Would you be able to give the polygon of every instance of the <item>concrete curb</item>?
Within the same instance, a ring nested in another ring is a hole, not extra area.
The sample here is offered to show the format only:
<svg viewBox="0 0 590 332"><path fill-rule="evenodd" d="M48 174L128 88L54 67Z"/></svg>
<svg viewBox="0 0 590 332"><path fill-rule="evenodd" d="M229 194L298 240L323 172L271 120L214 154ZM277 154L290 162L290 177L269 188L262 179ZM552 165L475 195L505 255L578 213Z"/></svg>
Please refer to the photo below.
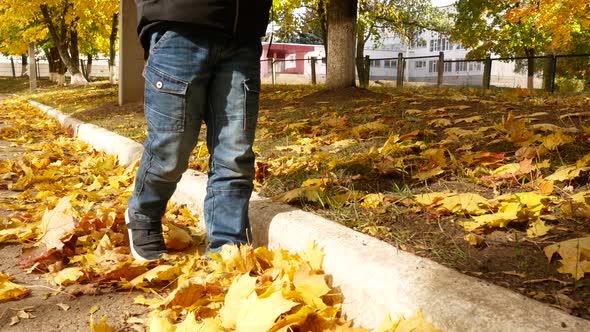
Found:
<svg viewBox="0 0 590 332"><path fill-rule="evenodd" d="M250 212L255 245L267 245L272 248L280 247L295 251L304 250L310 240L315 242L325 251L324 270L333 277L333 284L340 287L345 297L343 310L349 319L353 319L357 325L369 328L375 328L389 311L392 315L402 314L408 317L421 309L427 319L444 331L590 331L590 321L571 316L560 310L500 287L460 273L429 260L402 251L388 244L313 214L253 194L250 206ZM65 126L73 128L78 137L96 148L117 155L124 164L132 163L141 156L142 145L97 126L83 123L45 105L31 102ZM185 204L202 218L202 205L206 191L206 175L190 170L184 174L172 199L174 203Z"/></svg>

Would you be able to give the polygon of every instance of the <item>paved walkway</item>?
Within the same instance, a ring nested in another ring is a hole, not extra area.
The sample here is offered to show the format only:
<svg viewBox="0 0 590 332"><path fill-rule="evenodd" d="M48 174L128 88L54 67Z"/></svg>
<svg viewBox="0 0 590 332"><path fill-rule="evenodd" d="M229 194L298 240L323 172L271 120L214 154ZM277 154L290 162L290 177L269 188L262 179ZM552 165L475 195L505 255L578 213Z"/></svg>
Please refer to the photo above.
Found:
<svg viewBox="0 0 590 332"><path fill-rule="evenodd" d="M57 292L57 287L46 283L42 274L28 274L19 265L22 246L18 244L6 244L0 243L0 272L8 274L13 277L13 281L29 288L33 292L27 297L18 301L0 302L0 331L6 332L55 331L73 332L89 330L89 311L94 305L98 305L100 309L94 315L96 321L105 314L107 322L118 331L138 331L125 324L125 320L130 316L147 313L145 307L133 304L133 298L140 294L139 292L114 293L107 289L89 289L97 292L95 295L85 295L73 298L62 292ZM8 182L0 177L0 230L3 223L8 221L13 212L6 205L19 204L15 199L15 193L6 189ZM18 159L26 149L23 145L5 141L0 138L0 160ZM13 125L10 120L3 116L4 112L1 101L9 96L0 94L0 128L7 128ZM17 314L19 310L24 310L35 318L22 319L16 324L10 325L12 320ZM66 312L57 304L65 304L71 308Z"/></svg>

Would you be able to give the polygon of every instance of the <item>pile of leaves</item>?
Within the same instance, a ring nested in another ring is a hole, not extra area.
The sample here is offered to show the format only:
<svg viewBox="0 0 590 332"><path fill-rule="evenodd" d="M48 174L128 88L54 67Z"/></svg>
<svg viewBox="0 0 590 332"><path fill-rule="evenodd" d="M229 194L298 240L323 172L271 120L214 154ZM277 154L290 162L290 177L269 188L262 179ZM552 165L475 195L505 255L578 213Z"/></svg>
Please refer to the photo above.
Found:
<svg viewBox="0 0 590 332"><path fill-rule="evenodd" d="M30 273L44 273L49 282L63 289L77 283L96 288L110 287L119 290L143 290L148 296L139 295L134 302L151 307L150 318L143 322L152 331L362 331L344 319L341 310L343 295L329 284L322 268L324 254L312 243L306 251L299 253L246 246L225 246L221 252L206 257L199 254L199 246L205 239L197 219L185 208L171 206L163 220L166 245L172 252L156 262L136 262L130 256L123 215L137 165L120 166L115 157L96 151L80 141L66 136L53 119L49 119L23 99L13 98L0 102L2 108L0 137L16 148L26 149L17 158L0 160L1 188L13 192L12 196L0 202L0 209L12 212L11 216L0 221L0 243L23 243L22 266ZM413 318L392 320L388 315L375 331L437 331L417 313ZM9 275L0 273L0 301L19 299L29 294L29 289L11 282ZM105 319L97 321L91 319L92 331L112 331Z"/></svg>
<svg viewBox="0 0 590 332"><path fill-rule="evenodd" d="M537 299L562 306L559 299L567 294L575 298L577 314L590 318L589 300L580 290L587 289L590 223L590 199L588 181L590 177L590 98L583 96L566 97L536 96L518 89L484 93L476 89L389 89L324 91L320 86L277 86L263 86L255 150L257 154L256 189L263 195L308 209L407 250L508 287ZM192 155L191 168L207 171L208 153L202 139ZM76 116L107 113L119 117L112 106L94 105ZM133 120L123 119L136 127L144 125L141 107L138 103ZM117 127L109 128L142 141L142 135L131 135ZM75 100L75 93L61 91L53 93ZM47 92L34 97L50 103Z"/></svg>
<svg viewBox="0 0 590 332"><path fill-rule="evenodd" d="M279 113L262 110L260 134L263 146L273 139L273 152L261 153L256 176L264 193L279 178L287 179L307 174L298 187L273 195L274 199L289 203L313 204L334 209L352 206L386 216L393 210L417 214L426 212L438 216L452 216L467 232L465 239L474 245L481 245L484 239L481 235L517 224L524 224L528 238L548 237L560 218L590 219L590 192L581 180L580 187L574 187L590 170L590 127L585 126L585 117L590 114L581 110L590 104L588 98L573 102L575 106L555 109L556 115L545 111L532 113L522 112L505 102L481 101L477 95L462 95L449 90L453 104L445 106L429 106L440 94L424 92L418 97L386 95L381 101L375 101L379 96L367 95L346 109L337 109L337 96L315 94L315 98L304 97L299 103L291 102ZM559 271L580 279L590 271L590 237L585 236L549 246L544 250L549 261L556 252L563 259ZM458 190L431 191L429 184L445 179L453 178L485 190L487 198L478 193ZM422 186L428 190L424 193L403 193L379 190L383 180L402 183L408 188ZM558 106L558 100L528 98L530 104L547 108ZM374 232L375 226L364 222L361 228ZM367 183L373 186L367 190L357 190ZM277 144L278 140L288 141L289 145ZM560 121L543 122L554 117ZM486 104L485 115L479 108ZM308 107L315 102L316 110Z"/></svg>

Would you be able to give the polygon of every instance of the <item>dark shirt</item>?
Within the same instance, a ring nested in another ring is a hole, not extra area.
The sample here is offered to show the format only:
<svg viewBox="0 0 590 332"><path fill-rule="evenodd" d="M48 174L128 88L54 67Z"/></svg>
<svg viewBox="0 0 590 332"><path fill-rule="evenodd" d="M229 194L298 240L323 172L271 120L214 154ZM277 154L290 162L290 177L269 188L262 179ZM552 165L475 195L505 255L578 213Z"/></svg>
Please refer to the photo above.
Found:
<svg viewBox="0 0 590 332"><path fill-rule="evenodd" d="M264 36L269 19L269 11L273 0L136 0L138 15L138 31L144 50L149 48L149 34L156 29L176 30L182 33L197 33L212 36L242 40L248 40Z"/></svg>

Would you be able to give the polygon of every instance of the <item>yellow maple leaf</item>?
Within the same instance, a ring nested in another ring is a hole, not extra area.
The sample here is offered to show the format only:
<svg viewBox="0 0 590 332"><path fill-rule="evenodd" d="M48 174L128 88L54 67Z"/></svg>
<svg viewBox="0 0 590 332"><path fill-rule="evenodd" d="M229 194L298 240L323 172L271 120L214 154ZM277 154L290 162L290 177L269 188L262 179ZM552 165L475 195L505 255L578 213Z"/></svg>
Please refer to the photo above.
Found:
<svg viewBox="0 0 590 332"><path fill-rule="evenodd" d="M446 192L435 192L423 194L419 194L414 196L415 200L422 205L431 206L436 203L437 205L446 197L453 196L457 194L452 192L448 192L444 191Z"/></svg>
<svg viewBox="0 0 590 332"><path fill-rule="evenodd" d="M208 318L198 323L193 313L189 313L184 321L176 325L175 332L225 332L226 330L221 327L221 323L218 319L214 318Z"/></svg>
<svg viewBox="0 0 590 332"><path fill-rule="evenodd" d="M473 216L472 218L475 222L462 222L461 225L468 231L475 231L483 227L505 227L511 222L517 219L516 211L512 211L510 212L502 212L477 216Z"/></svg>
<svg viewBox="0 0 590 332"><path fill-rule="evenodd" d="M46 245L47 250L55 248L55 249L60 250L63 248L64 244L62 240L65 236L73 234L75 226L74 218L67 212L71 209L70 198L66 196L61 199L54 209L46 211L42 219L40 228L43 233L40 242Z"/></svg>
<svg viewBox="0 0 590 332"><path fill-rule="evenodd" d="M399 321L393 321L389 313L387 313L385 317L377 328L376 328L371 332L389 332L396 331L397 326L399 325Z"/></svg>
<svg viewBox="0 0 590 332"><path fill-rule="evenodd" d="M190 233L184 229L170 222L164 222L163 225L165 229L164 234L164 238L167 248L173 250L180 251L190 247L194 244L194 240Z"/></svg>
<svg viewBox="0 0 590 332"><path fill-rule="evenodd" d="M297 188L281 194L274 196L273 199L274 200L287 203L299 202L300 201L315 202L319 202L323 201L325 187L318 185L313 186L308 186Z"/></svg>
<svg viewBox="0 0 590 332"><path fill-rule="evenodd" d="M134 298L134 304L145 305L145 306L154 307L152 308L157 307L162 303L162 299L157 297L152 298L148 299L144 295L140 295Z"/></svg>
<svg viewBox="0 0 590 332"><path fill-rule="evenodd" d="M550 262L555 253L557 252L562 259L559 261L563 264L558 271L561 273L570 273L577 280L583 277L585 273L590 273L590 236L588 237L572 239L553 244L548 246L543 249L545 254Z"/></svg>
<svg viewBox="0 0 590 332"><path fill-rule="evenodd" d="M10 281L9 275L0 272L0 302L4 301L15 300L25 297L30 293L30 290L20 285L14 283Z"/></svg>
<svg viewBox="0 0 590 332"><path fill-rule="evenodd" d="M105 316L104 316L100 319L98 323L95 323L94 320L93 315L91 315L90 320L90 330L93 332L115 332L115 329L108 325L107 321Z"/></svg>
<svg viewBox="0 0 590 332"><path fill-rule="evenodd" d="M381 193L374 193L372 194L368 194L361 198L361 206L367 209L380 207L383 203L385 196Z"/></svg>
<svg viewBox="0 0 590 332"><path fill-rule="evenodd" d="M397 332L413 332L417 331L424 332L438 332L442 331L438 329L424 318L421 309L416 314L408 319L402 319L399 323L394 331Z"/></svg>
<svg viewBox="0 0 590 332"><path fill-rule="evenodd" d="M236 318L236 331L245 332L256 332L267 331L273 327L276 323L277 317L295 307L298 303L284 298L280 291L278 291L266 298L259 298L254 291L243 303L243 305Z"/></svg>
<svg viewBox="0 0 590 332"><path fill-rule="evenodd" d="M351 131L353 137L358 138L364 138L376 136L382 136L388 134L392 131L392 128L380 121L375 121L368 123L364 124L353 127Z"/></svg>
<svg viewBox="0 0 590 332"><path fill-rule="evenodd" d="M149 321L149 331L152 332L175 332L175 327L173 323L167 318L163 317L152 317Z"/></svg>
<svg viewBox="0 0 590 332"><path fill-rule="evenodd" d="M13 223L10 228L2 229L0 231L0 242L6 243L9 242L21 242L32 239L37 236L37 231L36 233L37 227L34 225L25 225L18 223Z"/></svg>
<svg viewBox="0 0 590 332"><path fill-rule="evenodd" d="M515 118L512 112L509 113L506 119L502 118L502 127L506 133L506 138L509 142L517 144L520 143L524 143L533 137L533 133L526 129L525 119L519 119Z"/></svg>
<svg viewBox="0 0 590 332"><path fill-rule="evenodd" d="M544 146L549 150L554 150L558 147L564 144L570 143L574 141L574 138L570 136L565 134L561 131L558 131L558 132L551 134L547 136L543 139L542 144Z"/></svg>
<svg viewBox="0 0 590 332"><path fill-rule="evenodd" d="M478 122L482 120L484 118L481 116L471 116L473 117L462 118L455 120L455 124L463 122L470 123L474 122Z"/></svg>
<svg viewBox="0 0 590 332"><path fill-rule="evenodd" d="M490 210L487 209L488 201L485 197L475 193L462 193L452 196L446 197L442 200L441 205L446 209L452 213L459 214L477 215L485 213Z"/></svg>
<svg viewBox="0 0 590 332"><path fill-rule="evenodd" d="M59 271L54 275L53 280L59 285L68 285L76 283L80 281L85 277L85 273L81 267L67 267L60 271Z"/></svg>
<svg viewBox="0 0 590 332"><path fill-rule="evenodd" d="M539 220L533 222L529 224L529 228L527 230L527 236L530 237L538 237L546 235L553 227L554 226L546 225L546 224L543 220L539 219Z"/></svg>
<svg viewBox="0 0 590 332"><path fill-rule="evenodd" d="M130 285L134 287L141 287L146 286L153 282L168 282L174 280L180 274L180 270L178 266L164 265L160 265L136 277L129 282Z"/></svg>
<svg viewBox="0 0 590 332"><path fill-rule="evenodd" d="M474 246L478 246L482 244L484 242L484 238L480 235L472 233L468 233L468 234L464 236L464 240L468 242L470 245Z"/></svg>
<svg viewBox="0 0 590 332"><path fill-rule="evenodd" d="M251 277L247 274L243 274L236 278L231 285L225 297L224 305L220 311L220 316L223 328L235 329L237 322L239 313L240 313L244 303L249 296L255 291L256 279L257 278Z"/></svg>
<svg viewBox="0 0 590 332"><path fill-rule="evenodd" d="M380 154L385 155L393 154L398 152L403 151L403 147L399 144L400 140L400 135L396 134L390 136L389 137L384 144L378 151Z"/></svg>
<svg viewBox="0 0 590 332"><path fill-rule="evenodd" d="M187 307L189 306L202 297L205 293L205 282L200 278L195 277L184 281L171 293L167 296L161 304L161 307L169 308L174 307Z"/></svg>
<svg viewBox="0 0 590 332"><path fill-rule="evenodd" d="M572 165L568 166L564 166L560 167L552 174L546 177L545 179L551 181L556 181L558 182L571 180L579 176L583 172L590 170L590 167L586 166L587 167L580 167L576 165Z"/></svg>
<svg viewBox="0 0 590 332"><path fill-rule="evenodd" d="M299 269L295 274L293 280L296 292L300 295L304 302L306 304L320 310L325 309L326 305L320 297L328 293L330 289L326 283L324 274L313 274L307 265L301 265Z"/></svg>
<svg viewBox="0 0 590 332"><path fill-rule="evenodd" d="M440 118L438 119L432 120L427 123L429 125L427 126L440 127L446 127L451 125L452 124L451 120L444 118Z"/></svg>
<svg viewBox="0 0 590 332"><path fill-rule="evenodd" d="M218 271L227 272L248 273L254 270L257 270L259 266L257 262L255 253L252 247L248 245L232 246L228 245L224 245L221 251L216 253L210 254L209 257L217 264L215 267Z"/></svg>
<svg viewBox="0 0 590 332"><path fill-rule="evenodd" d="M322 271L323 262L325 255L323 251L314 241L310 241L307 245L307 249L301 253L301 258L309 263L310 267L311 267L312 271Z"/></svg>
<svg viewBox="0 0 590 332"><path fill-rule="evenodd" d="M432 169L425 171L420 172L414 175L412 178L418 179L420 181L425 181L436 176L441 174L445 172L443 168L439 166Z"/></svg>

